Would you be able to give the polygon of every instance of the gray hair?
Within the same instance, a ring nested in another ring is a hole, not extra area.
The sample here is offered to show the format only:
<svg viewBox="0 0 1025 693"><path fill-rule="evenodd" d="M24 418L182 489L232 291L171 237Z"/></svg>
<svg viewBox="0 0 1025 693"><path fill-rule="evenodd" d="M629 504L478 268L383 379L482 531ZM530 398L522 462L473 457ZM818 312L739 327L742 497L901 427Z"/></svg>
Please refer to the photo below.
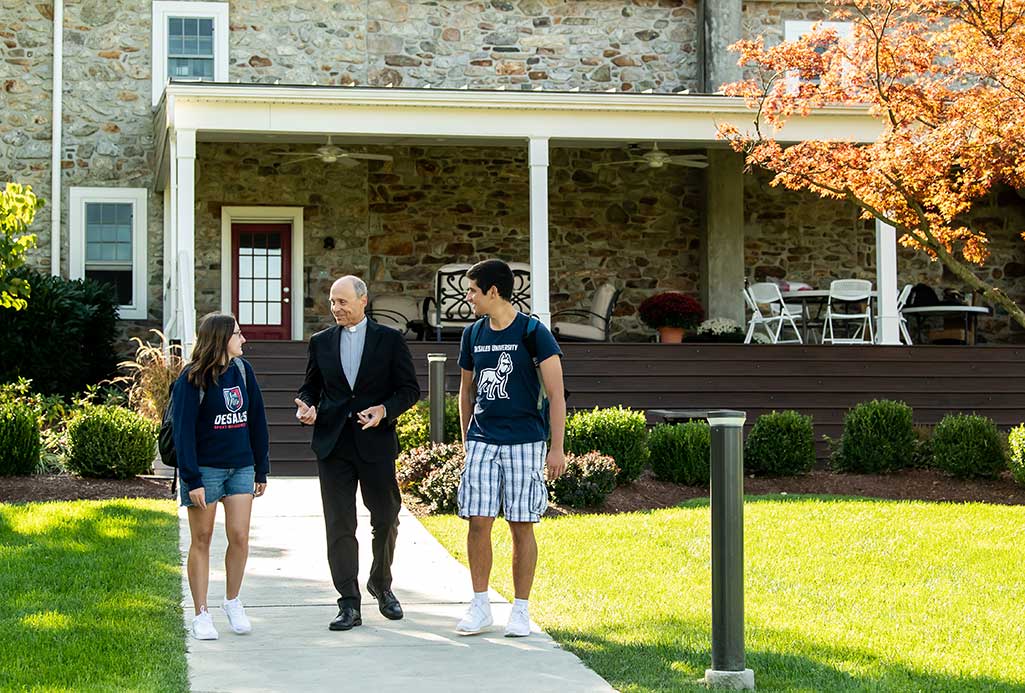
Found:
<svg viewBox="0 0 1025 693"><path fill-rule="evenodd" d="M340 278L339 281L346 280L353 288L357 298L367 297L368 293L368 289L366 283L360 278L354 275L347 275Z"/></svg>

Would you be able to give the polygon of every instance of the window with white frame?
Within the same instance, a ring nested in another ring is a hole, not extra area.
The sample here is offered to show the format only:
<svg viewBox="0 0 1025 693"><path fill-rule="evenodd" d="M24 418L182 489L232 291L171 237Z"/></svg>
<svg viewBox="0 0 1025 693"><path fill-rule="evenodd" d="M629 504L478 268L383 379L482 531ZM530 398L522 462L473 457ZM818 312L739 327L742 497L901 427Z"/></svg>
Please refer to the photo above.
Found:
<svg viewBox="0 0 1025 693"><path fill-rule="evenodd" d="M841 41L853 37L853 22L835 22L825 21L819 22L809 21L787 20L784 25L785 34L784 39L788 42L795 41L811 33L812 29L817 26L822 29L833 29ZM797 74L788 74L787 81L789 91L796 91L799 80ZM823 47L818 49L818 53L822 53L827 49ZM808 80L816 85L819 80Z"/></svg>
<svg viewBox="0 0 1025 693"><path fill-rule="evenodd" d="M123 319L147 319L147 190L143 188L95 188L71 187L70 192L69 219L69 274L72 279L88 278L108 284L112 287L119 304L119 317Z"/></svg>
<svg viewBox="0 0 1025 693"><path fill-rule="evenodd" d="M197 2L173 0L154 0L152 13L153 79L153 105L158 104L168 80L217 81L227 81L228 69L228 2Z"/></svg>

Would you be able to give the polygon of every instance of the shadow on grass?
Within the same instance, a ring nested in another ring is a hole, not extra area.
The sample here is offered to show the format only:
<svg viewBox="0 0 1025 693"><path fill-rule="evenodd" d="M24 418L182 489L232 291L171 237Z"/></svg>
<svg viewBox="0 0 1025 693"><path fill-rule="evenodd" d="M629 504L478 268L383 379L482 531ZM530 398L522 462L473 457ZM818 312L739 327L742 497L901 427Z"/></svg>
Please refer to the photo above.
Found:
<svg viewBox="0 0 1025 693"><path fill-rule="evenodd" d="M177 517L169 503L166 511L158 509L153 501L70 502L0 506L0 643L0 689L185 690L187 681L182 620Z"/></svg>
<svg viewBox="0 0 1025 693"><path fill-rule="evenodd" d="M780 494L744 495L745 504L750 504L762 502L829 502L834 501L894 504L909 501L902 501L861 496L830 494L793 494L785 493ZM708 507L710 503L710 498L705 497L686 500L672 507L682 508Z"/></svg>
<svg viewBox="0 0 1025 693"><path fill-rule="evenodd" d="M754 670L757 691L929 691L933 692L994 691L1025 693L1025 685L984 677L960 677L912 669L900 663L884 660L875 654L835 645L808 641L793 631L763 628L758 629L759 637L787 643L787 654L751 648L746 651L746 666ZM577 655L618 690L630 693L669 691L707 690L700 682L711 663L710 625L671 618L632 627L598 626L585 633L554 628L548 631L563 647Z"/></svg>

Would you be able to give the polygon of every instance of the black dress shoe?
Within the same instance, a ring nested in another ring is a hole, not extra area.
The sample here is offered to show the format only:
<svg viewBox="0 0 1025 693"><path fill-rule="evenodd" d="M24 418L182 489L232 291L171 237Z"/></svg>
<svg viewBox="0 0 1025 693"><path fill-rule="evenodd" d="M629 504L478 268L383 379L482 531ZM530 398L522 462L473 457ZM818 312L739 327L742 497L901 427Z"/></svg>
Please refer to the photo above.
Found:
<svg viewBox="0 0 1025 693"><path fill-rule="evenodd" d="M368 583L367 588L370 594L378 600L380 613L390 620L399 620L403 618L403 611L399 602L391 590L383 590L379 593Z"/></svg>
<svg viewBox="0 0 1025 693"><path fill-rule="evenodd" d="M338 615L329 623L329 629L333 631L344 631L352 629L353 627L362 625L361 615L359 609L349 606L344 606L339 609Z"/></svg>

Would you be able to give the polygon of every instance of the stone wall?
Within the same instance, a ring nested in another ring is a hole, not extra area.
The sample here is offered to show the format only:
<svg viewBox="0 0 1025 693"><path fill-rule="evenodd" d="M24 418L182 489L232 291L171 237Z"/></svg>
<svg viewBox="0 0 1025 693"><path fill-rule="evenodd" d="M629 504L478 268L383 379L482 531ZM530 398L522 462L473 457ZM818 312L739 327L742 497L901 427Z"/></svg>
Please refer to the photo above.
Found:
<svg viewBox="0 0 1025 693"><path fill-rule="evenodd" d="M829 281L836 278L861 278L876 281L874 221L860 219L858 210L851 204L822 199L813 194L769 186L770 174L759 172L745 177L745 263L751 280L781 279L806 282L817 288L828 288ZM975 209L975 221L989 233L991 256L984 266L975 268L980 277L1001 287L1020 303L1025 303L1025 243L1019 234L1025 230L1025 201L1010 190L994 194ZM932 261L923 253L898 246L898 286L922 282L934 287L941 296L943 289L965 290L962 282L947 271L941 263ZM1001 310L995 316L979 320L979 334L994 342L1025 341L1022 329Z"/></svg>
<svg viewBox="0 0 1025 693"><path fill-rule="evenodd" d="M376 148L394 156L394 162L351 168L315 161L282 166L273 146L201 144L197 159L197 312L218 309L220 300L220 207L254 205L303 206L308 283L304 290L314 301L306 310L307 335L326 324L329 317L324 299L334 277L353 272L367 277L372 293L404 293L423 298L431 293L435 269L448 262L471 262L493 256L529 262L529 191L526 149L464 147ZM628 166L592 167L596 163L624 157L610 150L554 149L550 177L550 255L553 309L584 306L595 287L608 280L625 289L614 320L618 339L649 339L652 333L636 319L636 305L656 289L698 290L701 174L698 170L674 167L658 170ZM327 237L333 239L334 249L324 249Z"/></svg>

